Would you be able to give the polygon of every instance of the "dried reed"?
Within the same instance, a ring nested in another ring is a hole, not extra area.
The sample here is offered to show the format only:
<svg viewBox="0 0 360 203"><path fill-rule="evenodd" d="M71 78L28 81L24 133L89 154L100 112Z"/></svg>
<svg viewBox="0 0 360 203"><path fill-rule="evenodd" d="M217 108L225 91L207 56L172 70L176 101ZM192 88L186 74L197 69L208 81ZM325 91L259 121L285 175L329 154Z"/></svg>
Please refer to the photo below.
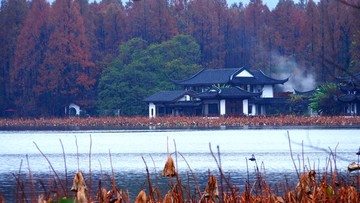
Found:
<svg viewBox="0 0 360 203"><path fill-rule="evenodd" d="M291 157L298 177L298 183L292 187L288 180L279 187L275 188L268 183L264 163L261 164L259 169L255 158L255 181L250 183L250 175L247 168L247 179L242 191L239 186L231 183L230 177L225 177L221 163L221 155L219 146L217 146L217 156L213 153L210 142L209 147L210 153L217 165L220 181L218 181L217 176L209 172L207 184L202 193L199 184L190 166L182 154L177 151L175 142L175 157L178 153L184 159L193 177L196 190L192 191L189 182L187 186L183 184L174 162L170 154L167 145L167 159L161 176L169 178L170 187L163 197L157 183L157 173L155 169L156 183L155 188L151 181L151 175L144 157L142 157L146 171L149 191L147 195L145 190L141 189L134 201L136 203L152 203L159 202L168 203L197 202L220 202L229 203L246 202L251 203L260 202L281 203L285 202L292 203L304 202L359 203L359 186L356 184L360 178L353 173L354 180L349 182L339 176L336 165L336 147L334 153L330 148L330 155L324 172L317 172L313 169L305 168L305 159L303 150L302 157L298 157L299 163L303 165L302 172L299 171L292 154L290 137L288 132L289 145ZM22 162L21 162L18 174L13 174L16 181L16 203L28 202L32 203L41 202L65 202L61 199L68 197L68 187L63 185L62 181L46 156L34 142L35 145L43 156L48 162L50 167L56 178L52 178L48 186L41 180L39 181L44 192L35 191L34 182L28 158L27 156L28 172L30 180L23 180L20 175L22 168ZM75 192L74 200L69 200L84 203L96 202L103 203L126 203L131 202L128 191L124 191L117 188L111 154L109 149L109 156L111 168L111 174L108 178L112 188L108 191L102 181L103 175L98 183L98 190L96 196L92 197L92 192L86 192L86 188L90 188L92 184L87 185L84 176L80 170L75 174L71 190ZM92 141L90 135L89 166L89 175L91 181L91 155ZM65 153L63 149L65 168L65 174L67 170L66 165ZM0 203L5 202L4 198L0 194ZM55 197L50 195L50 191L56 191ZM57 189L56 183L60 183L61 190ZM154 164L154 168L156 168L154 161L151 157ZM352 180L349 174L349 180Z"/></svg>

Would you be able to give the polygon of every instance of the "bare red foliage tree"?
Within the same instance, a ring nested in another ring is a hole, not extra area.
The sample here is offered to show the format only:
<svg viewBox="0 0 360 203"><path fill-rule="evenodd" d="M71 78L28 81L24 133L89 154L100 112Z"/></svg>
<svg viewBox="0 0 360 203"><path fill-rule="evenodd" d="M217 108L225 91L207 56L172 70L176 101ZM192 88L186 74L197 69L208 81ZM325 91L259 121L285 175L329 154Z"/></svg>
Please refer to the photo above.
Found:
<svg viewBox="0 0 360 203"><path fill-rule="evenodd" d="M63 114L64 107L71 102L82 101L86 98L86 91L90 90L96 82L92 73L92 69L94 65L91 60L89 41L86 36L84 22L80 14L80 9L77 1L65 0L56 0L51 13L51 33L49 39L48 48L45 57L44 62L40 67L37 91L40 96L41 101L47 107L45 110L47 114L59 116Z"/></svg>
<svg viewBox="0 0 360 203"><path fill-rule="evenodd" d="M36 110L38 105L39 105L36 92L34 90L38 77L38 68L43 62L44 58L44 54L46 51L49 33L47 22L50 7L46 0L32 0L31 8L27 16L17 41L17 45L15 54L14 65L10 73L12 90L15 98L15 104L17 105L17 109L21 115L32 116Z"/></svg>

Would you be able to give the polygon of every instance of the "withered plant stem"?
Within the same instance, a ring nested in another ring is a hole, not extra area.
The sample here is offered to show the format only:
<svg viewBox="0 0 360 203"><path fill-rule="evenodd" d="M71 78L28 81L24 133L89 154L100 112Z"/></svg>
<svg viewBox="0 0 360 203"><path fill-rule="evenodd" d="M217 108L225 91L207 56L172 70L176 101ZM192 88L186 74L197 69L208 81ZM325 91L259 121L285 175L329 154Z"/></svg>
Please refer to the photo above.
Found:
<svg viewBox="0 0 360 203"><path fill-rule="evenodd" d="M176 168L175 166L176 172L177 174L178 172L178 164L177 155L177 151L175 139L173 139L175 151L175 160Z"/></svg>
<svg viewBox="0 0 360 203"><path fill-rule="evenodd" d="M220 176L220 185L221 199L223 199L224 189L223 180L223 176ZM222 174L222 166L221 162L220 149L219 145L217 145L217 149L219 164L219 169L221 172Z"/></svg>
<svg viewBox="0 0 360 203"><path fill-rule="evenodd" d="M88 194L89 200L91 203L92 189L92 177L91 162L92 146L92 136L90 133L90 141L89 156L89 187L87 187L88 189Z"/></svg>
<svg viewBox="0 0 360 203"><path fill-rule="evenodd" d="M77 152L77 161L78 171L80 171L79 164L79 154L78 147L77 138L75 135L75 141Z"/></svg>
<svg viewBox="0 0 360 203"><path fill-rule="evenodd" d="M113 192L114 192L118 191L116 190L115 175L113 166L112 162L112 158L111 153L109 148L109 152L110 164L112 172L112 178L111 179L113 187Z"/></svg>
<svg viewBox="0 0 360 203"><path fill-rule="evenodd" d="M17 177L14 173L13 175L15 178L17 183L16 188L16 202L19 202L20 201L20 197L17 195L19 194L18 191L22 189L21 186L21 179L20 175L21 177L21 172L23 160L21 159L20 165L19 167L19 171ZM22 190L21 193L24 194L25 194L24 190Z"/></svg>
<svg viewBox="0 0 360 203"><path fill-rule="evenodd" d="M191 174L192 174L195 184L195 186L197 190L199 195L199 199L201 198L202 194L197 180L195 175L192 170L189 164L185 158L182 154L183 153L178 152L181 157L183 158L189 169Z"/></svg>
<svg viewBox="0 0 360 203"><path fill-rule="evenodd" d="M303 169L303 173L305 173L305 159L304 154L305 156L304 151L304 143L302 140L301 144L302 150L302 157Z"/></svg>
<svg viewBox="0 0 360 203"><path fill-rule="evenodd" d="M67 168L66 157L64 147L61 139L59 139L62 149L64 162L65 172L65 188L68 188L68 183ZM68 197L67 191L65 194L66 197Z"/></svg>
<svg viewBox="0 0 360 203"><path fill-rule="evenodd" d="M152 201L156 202L154 197L153 195L153 191L151 182L150 175L147 164L143 156L141 156L145 165L147 174L148 187L149 191L149 197L151 198L150 201Z"/></svg>
<svg viewBox="0 0 360 203"><path fill-rule="evenodd" d="M35 194L36 194L34 185L34 181L32 173L30 167L28 155L26 153L26 157L28 169L30 181L30 188L31 202L36 202L36 198Z"/></svg>
<svg viewBox="0 0 360 203"><path fill-rule="evenodd" d="M294 159L293 156L293 154L291 146L291 141L289 131L287 131L288 142L289 144L290 155L296 171L299 181L300 181L300 176Z"/></svg>
<svg viewBox="0 0 360 203"><path fill-rule="evenodd" d="M216 163L219 170L219 171L221 178L224 178L225 176L222 171L218 161L215 155L212 150L211 145L211 143L209 143L209 148L210 152ZM235 197L235 193L233 189L231 183L230 185L229 179L228 181L225 177L225 181L226 183L228 188L230 188L232 197ZM223 194L221 194L221 199L223 202Z"/></svg>
<svg viewBox="0 0 360 203"><path fill-rule="evenodd" d="M47 161L49 165L54 173L60 184L64 195L66 194L66 188L65 188L63 183L56 171L53 167L51 163L45 154L43 153L35 142L32 143L34 143L36 147L42 155Z"/></svg>
<svg viewBox="0 0 360 203"><path fill-rule="evenodd" d="M153 163L155 176L155 186L157 187L155 187L157 198L160 199L161 195L159 189L158 181L158 177L157 173L156 166L155 162L152 156L150 155L152 154L149 155Z"/></svg>

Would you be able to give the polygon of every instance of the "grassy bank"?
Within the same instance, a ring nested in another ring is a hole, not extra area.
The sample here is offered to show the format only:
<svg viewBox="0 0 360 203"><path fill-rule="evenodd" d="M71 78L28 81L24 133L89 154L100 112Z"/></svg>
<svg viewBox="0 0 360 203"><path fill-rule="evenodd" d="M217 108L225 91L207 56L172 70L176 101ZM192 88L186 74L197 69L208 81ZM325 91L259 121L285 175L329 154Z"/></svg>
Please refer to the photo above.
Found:
<svg viewBox="0 0 360 203"><path fill-rule="evenodd" d="M229 127L242 127L246 126L251 127L264 127L299 126L338 127L356 127L360 126L360 117L354 117L336 116L332 117L324 116L313 117L297 116L285 116L263 117L257 116L255 117L159 117L151 119L147 117L103 117L79 118L75 117L71 118L51 118L23 119L0 119L0 129L45 129L49 128L70 129L111 129L148 128L152 127L159 128L215 128L224 126Z"/></svg>

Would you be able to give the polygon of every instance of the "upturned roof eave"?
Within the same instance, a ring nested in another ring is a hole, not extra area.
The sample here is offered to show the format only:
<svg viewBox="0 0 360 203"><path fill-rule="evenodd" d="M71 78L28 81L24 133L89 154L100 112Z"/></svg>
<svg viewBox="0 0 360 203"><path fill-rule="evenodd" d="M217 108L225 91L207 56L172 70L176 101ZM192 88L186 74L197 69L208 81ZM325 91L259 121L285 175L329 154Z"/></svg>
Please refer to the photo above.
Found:
<svg viewBox="0 0 360 203"><path fill-rule="evenodd" d="M191 91L182 90L177 92L180 92L178 93L180 94L172 99L166 100L162 99L164 100L158 99L151 99L151 97L157 94L168 92L171 92L169 91L161 91L154 94L144 99L143 101L147 103L172 103L177 101L185 95L187 94L194 95L195 95L195 92ZM161 98L169 98L164 96L164 97Z"/></svg>
<svg viewBox="0 0 360 203"><path fill-rule="evenodd" d="M169 79L175 84L180 85L184 85L183 83L190 80L194 78L202 72L206 70L204 67L203 69L202 69L198 72L194 74L194 75L189 78L181 80L177 80Z"/></svg>

